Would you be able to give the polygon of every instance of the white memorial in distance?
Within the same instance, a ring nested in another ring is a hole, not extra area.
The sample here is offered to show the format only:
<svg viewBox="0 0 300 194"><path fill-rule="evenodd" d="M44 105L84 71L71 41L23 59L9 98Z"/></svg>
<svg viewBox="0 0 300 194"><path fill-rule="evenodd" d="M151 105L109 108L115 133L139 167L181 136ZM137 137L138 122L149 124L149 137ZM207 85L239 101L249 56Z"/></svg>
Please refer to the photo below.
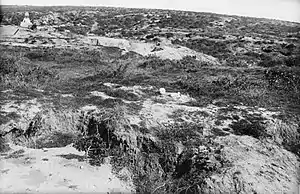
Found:
<svg viewBox="0 0 300 194"><path fill-rule="evenodd" d="M25 16L23 20L20 25L21 27L28 28L32 26L33 25L31 21L30 20L28 11L27 13L26 11Z"/></svg>

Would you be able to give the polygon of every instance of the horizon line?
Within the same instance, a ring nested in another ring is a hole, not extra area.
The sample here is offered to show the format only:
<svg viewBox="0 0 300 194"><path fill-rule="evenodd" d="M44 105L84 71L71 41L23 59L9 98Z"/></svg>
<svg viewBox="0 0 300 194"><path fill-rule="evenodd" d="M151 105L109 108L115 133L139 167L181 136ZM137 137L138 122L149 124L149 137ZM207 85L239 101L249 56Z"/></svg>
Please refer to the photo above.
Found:
<svg viewBox="0 0 300 194"><path fill-rule="evenodd" d="M187 9L166 8L156 8L136 7L131 7L121 6L101 5L71 5L67 4L63 5L38 5L30 4L32 5L26 4L2 4L0 7L5 6L18 6L22 7L23 6L42 7L99 7L114 8L133 9L142 9L161 10L180 11L186 12L203 13L216 14L220 15L233 16L244 17L260 19L271 20L286 22L295 23L300 24L300 19L299 21L291 20L286 20L277 18L254 16L243 14L234 14L217 12L203 11L199 11Z"/></svg>

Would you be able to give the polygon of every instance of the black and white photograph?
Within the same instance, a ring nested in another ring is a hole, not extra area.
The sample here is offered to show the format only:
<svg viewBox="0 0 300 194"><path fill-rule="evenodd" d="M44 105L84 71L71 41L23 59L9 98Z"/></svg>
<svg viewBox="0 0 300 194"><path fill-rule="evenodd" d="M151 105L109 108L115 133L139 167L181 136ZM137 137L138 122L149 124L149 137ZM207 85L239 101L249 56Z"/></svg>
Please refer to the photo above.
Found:
<svg viewBox="0 0 300 194"><path fill-rule="evenodd" d="M54 194L59 193L108 194L300 194L300 0L56 0L44 1L32 0L0 0L0 194Z"/></svg>

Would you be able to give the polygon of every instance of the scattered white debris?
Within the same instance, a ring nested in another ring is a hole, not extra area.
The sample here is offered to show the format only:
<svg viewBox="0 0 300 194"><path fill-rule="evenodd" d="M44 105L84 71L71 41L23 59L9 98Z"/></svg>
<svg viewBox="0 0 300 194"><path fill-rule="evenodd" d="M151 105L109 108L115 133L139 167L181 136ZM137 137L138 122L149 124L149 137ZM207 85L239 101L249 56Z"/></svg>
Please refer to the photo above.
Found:
<svg viewBox="0 0 300 194"><path fill-rule="evenodd" d="M0 91L3 93L8 93L14 91L11 89L6 90Z"/></svg>
<svg viewBox="0 0 300 194"><path fill-rule="evenodd" d="M104 99L116 99L114 97L110 96L103 92L96 91L92 91L91 94L92 96L96 96L100 97Z"/></svg>
<svg viewBox="0 0 300 194"><path fill-rule="evenodd" d="M65 98L70 97L74 97L73 94L62 94L61 96Z"/></svg>
<svg viewBox="0 0 300 194"><path fill-rule="evenodd" d="M105 83L103 85L108 87L112 87L110 88L115 87L121 86L119 84L111 83Z"/></svg>
<svg viewBox="0 0 300 194"><path fill-rule="evenodd" d="M154 90L154 87L152 86L142 86L138 85L130 86L122 86L118 84L110 83L104 83L103 85L111 88L114 89L126 91L129 91L136 95L140 97L144 95L145 95L144 90L149 91Z"/></svg>
<svg viewBox="0 0 300 194"><path fill-rule="evenodd" d="M40 89L34 89L38 92L44 92L44 90Z"/></svg>
<svg viewBox="0 0 300 194"><path fill-rule="evenodd" d="M87 105L81 108L82 111L88 111L97 110L98 109L97 106L93 105Z"/></svg>
<svg viewBox="0 0 300 194"><path fill-rule="evenodd" d="M167 102L169 104L179 104L191 102L196 100L188 95L181 94L180 92L166 92L164 88L162 88L159 90L161 95L153 97L153 99L160 100Z"/></svg>

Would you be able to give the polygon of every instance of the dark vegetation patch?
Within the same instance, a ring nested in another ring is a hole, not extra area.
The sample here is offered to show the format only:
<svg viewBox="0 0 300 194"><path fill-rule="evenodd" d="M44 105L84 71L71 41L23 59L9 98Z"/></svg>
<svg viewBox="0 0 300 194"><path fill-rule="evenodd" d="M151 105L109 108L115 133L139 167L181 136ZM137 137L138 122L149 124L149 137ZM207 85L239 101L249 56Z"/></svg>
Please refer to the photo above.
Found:
<svg viewBox="0 0 300 194"><path fill-rule="evenodd" d="M15 51L10 52L5 50L1 47L3 52L0 58L0 81L1 85L4 85L11 88L34 87L40 87L55 79L55 72L53 69L45 68L33 63L29 60L24 59L20 54Z"/></svg>
<svg viewBox="0 0 300 194"><path fill-rule="evenodd" d="M212 133L216 136L226 136L230 134L225 132L221 129L219 128L218 128L214 127L216 128L212 128Z"/></svg>
<svg viewBox="0 0 300 194"><path fill-rule="evenodd" d="M1 174L6 174L11 170L9 169L3 169L5 170L1 170Z"/></svg>
<svg viewBox="0 0 300 194"><path fill-rule="evenodd" d="M295 143L297 144L286 143L284 144L285 148L293 153L299 157L300 157L300 142L299 141Z"/></svg>
<svg viewBox="0 0 300 194"><path fill-rule="evenodd" d="M74 154L65 154L61 155L57 155L57 156L67 159L67 160L71 160L75 159L79 161L80 162L84 161L85 157L83 156L78 155Z"/></svg>
<svg viewBox="0 0 300 194"><path fill-rule="evenodd" d="M217 41L206 39L197 39L193 40L189 40L185 42L182 42L178 40L175 40L171 43L175 44L179 44L184 45L187 47L200 52L204 52L204 53L215 57L221 60L224 59L228 58L232 53L229 49L228 45L231 43L237 43L238 41L239 40L223 41Z"/></svg>
<svg viewBox="0 0 300 194"><path fill-rule="evenodd" d="M266 78L268 81L270 86L280 90L293 91L297 93L299 92L300 86L300 67L291 67L277 66L275 67L269 68L265 73Z"/></svg>
<svg viewBox="0 0 300 194"><path fill-rule="evenodd" d="M2 137L0 137L0 153L6 152L10 150L10 148L6 139Z"/></svg>
<svg viewBox="0 0 300 194"><path fill-rule="evenodd" d="M119 139L115 130L119 129L115 127L122 127L123 121L124 123L124 119L122 116L123 112L113 112L119 110L105 109L101 109L104 111L96 114L98 115L87 115L86 119L83 116L82 125L78 126L78 128L81 133L77 138L73 146L80 151L85 151L91 159L90 161L93 165L97 164L101 164L103 162L103 158L108 156L112 154L111 152L120 152L124 151L125 152L128 148L128 144Z"/></svg>
<svg viewBox="0 0 300 194"><path fill-rule="evenodd" d="M207 137L205 138L201 135L202 131L202 127L200 126L183 124L174 124L176 125L166 127L165 129L158 129L157 136L158 138L158 142L144 141L141 151L141 156L139 156L137 161L129 164L134 166L133 171L135 175L134 179L136 182L138 192L145 193L145 192L154 193L201 193L203 188L205 188L205 179L229 164L222 158L221 150L222 148L213 142L212 138ZM182 143L185 148L181 153L177 153L178 147L178 143ZM207 151L202 151L197 149L202 146ZM123 160L124 163L116 163L119 165L126 166L126 164ZM145 160L142 163L141 160Z"/></svg>
<svg viewBox="0 0 300 194"><path fill-rule="evenodd" d="M186 192L193 193L201 192L201 188L205 187L205 179L229 164L222 158L222 147L213 141L213 137L203 137L203 127L197 125L187 124L177 124L154 129L157 142L143 135L144 131L143 128L128 126L121 112L114 110L112 112L108 110L96 114L92 114L85 118L84 124L79 128L81 133L74 145L77 150L86 152L92 165L101 165L105 157L110 156L114 171L119 172L125 167L133 173L133 178L134 182L137 187L137 192L146 193L182 193ZM128 132L128 138L123 138L118 135L118 130L124 130ZM179 154L177 145L181 143L184 148ZM135 137L132 136L134 131L140 131L142 134ZM137 144L131 144L131 138L136 139ZM199 149L201 146L205 151Z"/></svg>
<svg viewBox="0 0 300 194"><path fill-rule="evenodd" d="M25 152L23 149L22 149L15 151L11 153L7 156L6 155L5 159L18 158L23 157Z"/></svg>
<svg viewBox="0 0 300 194"><path fill-rule="evenodd" d="M88 101L97 103L97 98L81 99L92 91L99 91L108 92L113 96L118 98L121 97L131 101L138 99L135 95L127 92L109 91L106 87L102 87L104 82L109 82L118 83L126 86L141 85L152 85L158 88L163 87L170 91L179 91L182 93L187 93L197 99L195 106L201 106L209 104L216 100L221 101L225 104L242 104L250 106L271 107L275 107L287 110L287 112L299 112L300 104L299 85L299 79L297 63L297 58L294 54L290 58L289 67L285 66L264 68L257 67L253 68L242 67L238 68L232 68L229 66L209 66L206 64L198 61L192 56L185 57L181 60L177 61L173 60L163 60L156 57L138 57L122 59L117 50L113 49L94 51L88 50L46 49L45 51L37 50L28 50L21 48L2 47L3 55L0 56L4 64L2 74L1 84L7 87L17 87L22 88L24 84L28 86L37 87L41 87L48 91L71 93L78 97L78 101ZM71 106L77 103L77 99L74 103L70 103ZM51 65L47 66L44 63L49 64L51 60ZM15 84L15 81L21 84ZM36 63L42 61L43 63Z"/></svg>
<svg viewBox="0 0 300 194"><path fill-rule="evenodd" d="M263 138L265 138L269 136L264 127L263 124L258 121L254 120L250 120L241 119L241 120L234 122L228 126L231 127L233 129L233 133L236 135L246 135L251 136L258 139Z"/></svg>
<svg viewBox="0 0 300 194"><path fill-rule="evenodd" d="M276 135L282 140L281 145L287 150L293 153L299 157L300 157L300 124L298 119L298 124L293 121L291 115L291 119L280 124L277 124L277 133Z"/></svg>
<svg viewBox="0 0 300 194"><path fill-rule="evenodd" d="M23 51L25 51L24 58L25 57L33 61L48 61L55 62L58 64L62 65L66 65L72 63L73 63L73 67L78 65L85 64L85 66L90 66L99 65L105 61L106 60L108 60L112 58L117 58L121 56L121 54L120 49L114 49L112 50L106 47L101 48L100 46L100 48L96 50L84 49L71 49L49 48L45 48L31 49L30 51L26 51L28 49L24 48ZM77 54L80 53L79 55Z"/></svg>
<svg viewBox="0 0 300 194"><path fill-rule="evenodd" d="M133 103L128 103L127 102L126 107L129 113L133 113L135 114L139 112L141 109L142 111L143 106L142 102L131 102Z"/></svg>
<svg viewBox="0 0 300 194"><path fill-rule="evenodd" d="M37 138L34 143L32 143L28 146L36 149L47 148L53 148L64 147L74 142L74 141L76 137L74 134L68 133L58 132L54 132L51 134L47 135L47 137L45 137Z"/></svg>
<svg viewBox="0 0 300 194"><path fill-rule="evenodd" d="M20 118L20 117L17 113L13 112L8 113L0 111L0 125L4 124L10 121L11 120L16 120Z"/></svg>

